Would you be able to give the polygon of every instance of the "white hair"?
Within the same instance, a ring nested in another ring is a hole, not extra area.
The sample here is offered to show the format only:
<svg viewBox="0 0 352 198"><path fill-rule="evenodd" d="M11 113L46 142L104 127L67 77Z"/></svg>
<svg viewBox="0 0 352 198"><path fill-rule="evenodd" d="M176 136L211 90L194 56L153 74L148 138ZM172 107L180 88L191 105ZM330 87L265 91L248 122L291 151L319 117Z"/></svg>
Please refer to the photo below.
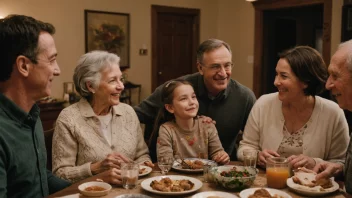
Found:
<svg viewBox="0 0 352 198"><path fill-rule="evenodd" d="M349 40L340 44L338 47L338 50L344 48L348 49L347 50L347 52L346 63L345 63L349 71L352 73L352 39L350 40Z"/></svg>
<svg viewBox="0 0 352 198"><path fill-rule="evenodd" d="M87 86L87 82L91 83L92 87L96 88L99 86L101 78L101 71L110 66L114 64L119 65L120 59L116 54L110 53L105 51L101 51L95 50L97 51L92 51L85 54L81 56L74 71L73 79L77 92L83 97L89 100L93 94L89 90Z"/></svg>

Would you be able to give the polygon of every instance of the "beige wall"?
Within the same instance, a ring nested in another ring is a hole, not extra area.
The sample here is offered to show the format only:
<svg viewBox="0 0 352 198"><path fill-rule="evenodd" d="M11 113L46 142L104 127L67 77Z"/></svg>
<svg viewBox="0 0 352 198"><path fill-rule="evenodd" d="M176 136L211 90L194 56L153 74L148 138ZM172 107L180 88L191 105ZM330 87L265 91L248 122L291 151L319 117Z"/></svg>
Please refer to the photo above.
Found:
<svg viewBox="0 0 352 198"><path fill-rule="evenodd" d="M253 64L248 62L248 57L253 56L254 46L254 10L251 4L243 0L98 0L55 0L51 1L43 0L0 0L0 15L5 16L12 13L29 15L41 20L49 22L55 26L57 30L55 37L57 47L59 54L58 60L61 68L61 75L55 79L53 86L53 97L62 98L63 88L63 82L72 81L73 70L78 59L84 52L84 9L129 13L130 15L131 44L130 51L130 60L131 68L129 71L129 80L136 83L142 84L142 98L147 97L151 92L151 19L150 15L151 9L151 5L161 5L183 7L197 8L201 10L200 41L216 37L229 43L232 47L235 66L231 76L252 89L253 75ZM332 53L336 50L337 45L340 41L341 28L341 11L343 0L333 0L333 16L331 45ZM138 51L144 43L147 45L149 52L147 56L139 56Z"/></svg>
<svg viewBox="0 0 352 198"><path fill-rule="evenodd" d="M52 23L56 27L57 31L54 37L59 54L58 60L61 70L61 75L54 80L53 87L53 97L62 98L63 92L63 82L72 81L73 70L78 59L85 51L84 30L84 9L129 13L130 15L130 25L131 35L130 60L131 68L129 72L129 80L142 85L142 99L151 93L151 23L151 5L162 5L182 7L197 8L201 10L201 19L202 23L200 27L200 40L215 37L217 36L217 21L218 5L217 0L120 0L52 0L0 0L0 15L5 16L9 14L20 14L29 15L41 20ZM149 51L148 56L139 56L138 51L144 43L147 46Z"/></svg>

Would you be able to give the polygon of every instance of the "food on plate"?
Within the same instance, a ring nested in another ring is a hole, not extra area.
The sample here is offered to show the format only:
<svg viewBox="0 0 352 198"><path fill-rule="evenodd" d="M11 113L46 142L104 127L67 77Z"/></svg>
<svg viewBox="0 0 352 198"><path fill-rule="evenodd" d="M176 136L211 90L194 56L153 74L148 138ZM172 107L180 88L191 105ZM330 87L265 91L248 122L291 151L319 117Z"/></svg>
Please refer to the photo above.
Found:
<svg viewBox="0 0 352 198"><path fill-rule="evenodd" d="M160 181L154 180L152 181L150 185L154 190L165 192L181 192L185 191L190 190L193 188L194 184L189 180L184 180L186 179L180 180L171 180L170 178L166 177L164 179L163 177Z"/></svg>
<svg viewBox="0 0 352 198"><path fill-rule="evenodd" d="M333 187L333 185L331 179L320 179L316 181L316 174L314 171L307 169L303 167L299 170L295 172L294 176L292 178L293 182L300 185L312 188L318 186L319 186L323 189L321 190Z"/></svg>
<svg viewBox="0 0 352 198"><path fill-rule="evenodd" d="M262 188L257 190L256 190L253 195L248 196L248 198L284 198L281 196L276 194L272 196L266 189Z"/></svg>
<svg viewBox="0 0 352 198"><path fill-rule="evenodd" d="M139 174L142 174L146 172L146 168L140 168L139 170Z"/></svg>
<svg viewBox="0 0 352 198"><path fill-rule="evenodd" d="M222 198L224 197L216 196L209 196L206 198Z"/></svg>
<svg viewBox="0 0 352 198"><path fill-rule="evenodd" d="M222 176L227 177L248 177L253 175L249 175L251 174L245 169L242 171L238 171L236 167L234 166L231 170L227 171L223 171L219 174Z"/></svg>
<svg viewBox="0 0 352 198"><path fill-rule="evenodd" d="M98 186L91 186L84 189L86 191L102 191L107 190L105 188Z"/></svg>
<svg viewBox="0 0 352 198"><path fill-rule="evenodd" d="M193 161L189 160L185 160L183 161L187 164L182 164L182 168L185 169L202 169L202 168L204 164L201 160L195 160Z"/></svg>

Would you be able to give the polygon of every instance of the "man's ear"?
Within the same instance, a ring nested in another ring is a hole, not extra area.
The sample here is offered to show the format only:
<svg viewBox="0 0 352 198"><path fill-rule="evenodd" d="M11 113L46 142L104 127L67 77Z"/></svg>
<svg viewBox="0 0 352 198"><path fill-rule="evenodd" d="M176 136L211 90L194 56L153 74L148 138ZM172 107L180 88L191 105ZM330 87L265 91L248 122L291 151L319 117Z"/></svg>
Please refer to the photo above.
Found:
<svg viewBox="0 0 352 198"><path fill-rule="evenodd" d="M26 77L28 77L28 76L30 72L30 64L32 64L32 62L26 57L22 55L21 55L16 58L15 65L14 69L15 69L22 75Z"/></svg>
<svg viewBox="0 0 352 198"><path fill-rule="evenodd" d="M164 105L166 110L172 114L174 113L174 110L172 105L170 104L166 104Z"/></svg>
<svg viewBox="0 0 352 198"><path fill-rule="evenodd" d="M203 68L202 65L198 62L197 61L197 67L198 71L202 76L203 74L203 70L202 72Z"/></svg>

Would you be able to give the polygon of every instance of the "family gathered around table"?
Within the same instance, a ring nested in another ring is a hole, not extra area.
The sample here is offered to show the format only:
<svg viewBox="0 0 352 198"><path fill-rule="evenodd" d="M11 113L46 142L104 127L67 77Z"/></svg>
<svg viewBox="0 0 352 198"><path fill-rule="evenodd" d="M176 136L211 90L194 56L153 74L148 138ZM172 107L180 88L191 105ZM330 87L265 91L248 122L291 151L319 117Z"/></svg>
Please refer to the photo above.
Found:
<svg viewBox="0 0 352 198"><path fill-rule="evenodd" d="M170 80L161 85L149 96L135 107L119 102L124 87L119 56L113 53L96 50L82 55L77 62L73 76L74 87L82 99L62 110L56 121L52 144L52 170L47 169L47 154L37 100L50 95L52 82L61 72L56 59L58 54L53 37L55 26L24 15L10 15L0 20L0 179L0 197L26 197L97 196L114 197L126 194L135 194L129 197L162 197L173 195L184 197L317 197L352 197L352 149L348 125L343 110L352 111L352 40L341 43L327 66L318 51L308 46L297 46L281 52L275 69L276 75L273 83L278 92L262 95L257 100L252 90L231 78L233 64L231 47L224 41L217 39L209 39L202 42L197 49L196 65L199 72ZM321 96L327 89L335 101ZM153 126L151 130L142 131L141 123Z"/></svg>

